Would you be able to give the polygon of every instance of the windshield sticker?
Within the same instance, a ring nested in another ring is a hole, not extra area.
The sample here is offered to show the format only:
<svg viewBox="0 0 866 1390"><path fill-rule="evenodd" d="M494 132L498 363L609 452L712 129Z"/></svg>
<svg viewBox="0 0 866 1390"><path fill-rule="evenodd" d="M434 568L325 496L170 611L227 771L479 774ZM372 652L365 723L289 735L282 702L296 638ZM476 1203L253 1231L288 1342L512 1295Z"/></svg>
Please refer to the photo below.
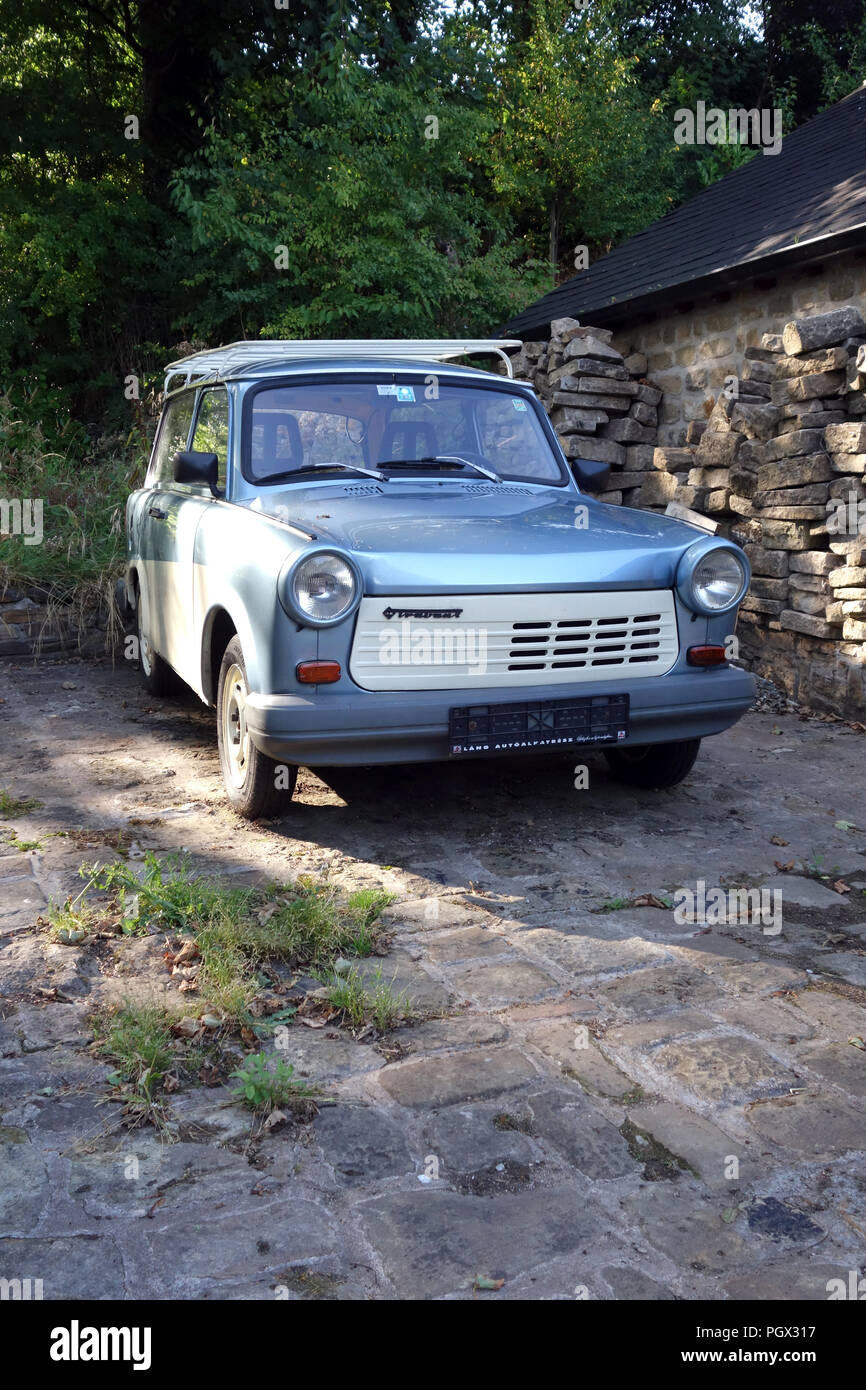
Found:
<svg viewBox="0 0 866 1390"><path fill-rule="evenodd" d="M516 398L512 398L512 403L515 410L520 411L526 411L527 407L526 402Z"/></svg>
<svg viewBox="0 0 866 1390"><path fill-rule="evenodd" d="M397 401L415 403L415 392L413 386L399 386L393 385L377 385L376 389L379 396L396 396Z"/></svg>

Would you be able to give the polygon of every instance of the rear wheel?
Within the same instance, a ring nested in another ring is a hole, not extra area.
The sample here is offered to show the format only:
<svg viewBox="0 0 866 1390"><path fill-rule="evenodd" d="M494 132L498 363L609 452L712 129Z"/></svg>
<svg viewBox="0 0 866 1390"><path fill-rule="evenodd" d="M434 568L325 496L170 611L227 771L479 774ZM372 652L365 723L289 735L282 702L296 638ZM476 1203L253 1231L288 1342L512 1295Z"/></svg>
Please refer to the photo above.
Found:
<svg viewBox="0 0 866 1390"><path fill-rule="evenodd" d="M164 696L170 694L175 687L173 672L166 662L160 657L153 647L147 632L147 625L144 615L140 588L136 587L135 596L135 616L139 664L144 685L148 692L155 696Z"/></svg>
<svg viewBox="0 0 866 1390"><path fill-rule="evenodd" d="M701 739L693 739L645 746L605 751L606 760L615 779L629 785L645 788L661 789L671 787L683 781L693 767L699 751Z"/></svg>
<svg viewBox="0 0 866 1390"><path fill-rule="evenodd" d="M227 646L222 659L217 692L217 727L220 764L227 795L234 810L246 819L275 816L285 809L292 797L297 777L297 768L273 761L255 747L249 733L246 714L249 691L243 654L239 639L234 636Z"/></svg>

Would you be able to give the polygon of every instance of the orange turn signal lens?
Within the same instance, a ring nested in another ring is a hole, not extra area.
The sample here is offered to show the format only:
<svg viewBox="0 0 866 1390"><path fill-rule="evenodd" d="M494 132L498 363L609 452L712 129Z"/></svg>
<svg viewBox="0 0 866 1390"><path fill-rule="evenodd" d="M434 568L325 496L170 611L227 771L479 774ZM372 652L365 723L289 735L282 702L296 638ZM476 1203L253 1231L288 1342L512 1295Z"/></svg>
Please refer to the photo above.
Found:
<svg viewBox="0 0 866 1390"><path fill-rule="evenodd" d="M301 683L312 684L333 683L339 680L341 676L341 667L338 662L325 660L311 660L299 663L296 669L297 680Z"/></svg>
<svg viewBox="0 0 866 1390"><path fill-rule="evenodd" d="M687 652L687 660L690 665L701 667L709 667L724 664L727 660L725 647L717 645L700 645L690 647Z"/></svg>

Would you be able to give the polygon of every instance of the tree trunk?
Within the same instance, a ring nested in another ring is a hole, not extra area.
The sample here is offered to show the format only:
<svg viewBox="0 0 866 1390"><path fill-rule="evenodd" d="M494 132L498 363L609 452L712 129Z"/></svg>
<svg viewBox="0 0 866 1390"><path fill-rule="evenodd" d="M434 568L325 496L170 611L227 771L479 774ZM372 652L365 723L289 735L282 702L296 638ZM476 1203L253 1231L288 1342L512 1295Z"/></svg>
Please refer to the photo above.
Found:
<svg viewBox="0 0 866 1390"><path fill-rule="evenodd" d="M549 209L549 256L551 267L553 284L556 285L559 251L559 198L554 194L551 199Z"/></svg>

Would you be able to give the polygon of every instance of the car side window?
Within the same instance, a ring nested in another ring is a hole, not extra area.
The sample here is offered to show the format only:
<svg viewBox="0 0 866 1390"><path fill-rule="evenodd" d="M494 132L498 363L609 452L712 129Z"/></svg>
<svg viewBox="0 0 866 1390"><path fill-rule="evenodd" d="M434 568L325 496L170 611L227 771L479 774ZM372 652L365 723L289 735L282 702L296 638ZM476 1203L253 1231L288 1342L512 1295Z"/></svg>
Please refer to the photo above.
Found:
<svg viewBox="0 0 866 1390"><path fill-rule="evenodd" d="M219 465L217 484L224 493L226 486L227 460L229 432L229 412L228 393L224 387L208 388L202 392L191 450L217 454Z"/></svg>
<svg viewBox="0 0 866 1390"><path fill-rule="evenodd" d="M148 481L153 486L173 486L172 461L176 453L186 449L191 424L195 397L193 392L188 392L168 402L164 410Z"/></svg>

